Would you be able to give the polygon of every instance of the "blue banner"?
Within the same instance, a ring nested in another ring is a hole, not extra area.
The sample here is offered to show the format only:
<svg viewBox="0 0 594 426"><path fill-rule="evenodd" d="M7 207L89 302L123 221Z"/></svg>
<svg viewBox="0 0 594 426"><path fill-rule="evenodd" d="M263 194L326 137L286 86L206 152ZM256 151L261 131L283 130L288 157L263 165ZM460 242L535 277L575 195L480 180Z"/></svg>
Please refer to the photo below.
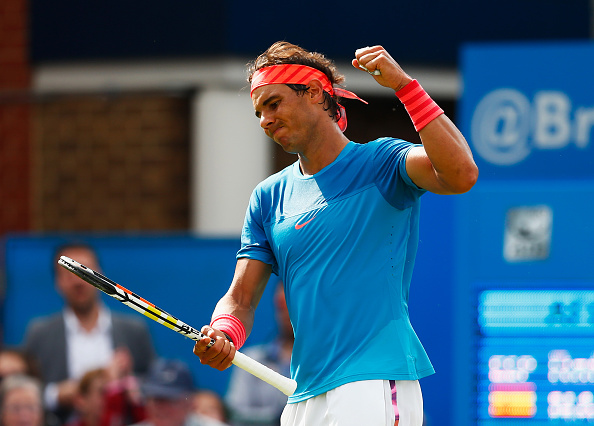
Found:
<svg viewBox="0 0 594 426"><path fill-rule="evenodd" d="M594 43L590 42L571 43L470 44L464 47L461 53L461 66L463 74L464 92L461 101L460 117L461 129L469 142L480 170L480 179L581 179L594 177Z"/></svg>

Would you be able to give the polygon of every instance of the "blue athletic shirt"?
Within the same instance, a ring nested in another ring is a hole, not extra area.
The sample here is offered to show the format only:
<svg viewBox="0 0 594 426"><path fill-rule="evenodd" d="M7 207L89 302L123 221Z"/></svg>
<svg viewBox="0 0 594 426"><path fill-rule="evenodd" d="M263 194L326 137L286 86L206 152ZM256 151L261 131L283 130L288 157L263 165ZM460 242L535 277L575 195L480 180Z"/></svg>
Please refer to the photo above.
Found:
<svg viewBox="0 0 594 426"><path fill-rule="evenodd" d="M252 193L246 215L238 258L256 259L271 265L273 270L284 282L287 304L295 335L291 364L291 376L298 384L295 394L289 398L289 404L302 401L347 383L362 380L415 380L434 373L432 365L409 320L408 307L409 289L418 242L419 198L425 191L417 187L407 175L405 164L407 154L414 145L399 139L382 138L365 144L349 142L334 161L313 176L303 176L298 161L261 182Z"/></svg>

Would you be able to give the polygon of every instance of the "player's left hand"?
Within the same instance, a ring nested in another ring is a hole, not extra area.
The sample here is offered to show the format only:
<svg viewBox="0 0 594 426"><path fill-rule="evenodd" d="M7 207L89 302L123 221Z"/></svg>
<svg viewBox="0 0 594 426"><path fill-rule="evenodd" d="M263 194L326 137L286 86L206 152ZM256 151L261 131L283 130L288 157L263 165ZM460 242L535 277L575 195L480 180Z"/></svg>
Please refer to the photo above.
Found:
<svg viewBox="0 0 594 426"><path fill-rule="evenodd" d="M360 66L365 67L368 71L379 84L397 91L413 80L390 55L382 46L376 45L377 46L360 48L355 51L355 59L351 60L354 67L363 71ZM380 74L376 75L372 74L375 70L379 70Z"/></svg>
<svg viewBox="0 0 594 426"><path fill-rule="evenodd" d="M221 331L216 330L209 326L203 326L201 332L207 336L201 340L196 342L193 350L194 354L198 356L202 364L210 366L218 370L222 371L231 366L236 352L235 346L229 341ZM208 347L211 338L215 340L214 346Z"/></svg>

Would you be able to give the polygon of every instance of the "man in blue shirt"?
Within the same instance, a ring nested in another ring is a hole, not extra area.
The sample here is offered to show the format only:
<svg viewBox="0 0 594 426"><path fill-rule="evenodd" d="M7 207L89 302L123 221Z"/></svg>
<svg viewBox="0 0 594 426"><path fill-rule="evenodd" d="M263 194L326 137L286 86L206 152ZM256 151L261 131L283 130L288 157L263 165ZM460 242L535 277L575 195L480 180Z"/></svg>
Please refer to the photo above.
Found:
<svg viewBox="0 0 594 426"><path fill-rule="evenodd" d="M435 372L408 319L408 295L418 240L419 197L426 191L442 194L466 193L475 183L479 173L463 135L415 80L409 77L381 45L356 50L352 65L367 72L381 85L394 90L406 108L422 141L422 146L387 137L362 145L348 140L343 133L346 127L346 112L338 102L341 97L360 99L354 94L336 86L345 80L327 58L286 42L275 43L252 63L248 72L254 109L265 133L288 152L297 154L298 161L259 184L252 194L245 220L235 275L227 294L217 303L211 324L202 331L217 342L208 349L208 339L196 343L194 351L204 363L221 370L230 366L235 352L244 342L253 324L254 313L271 272L279 275L285 286L286 300L295 334L290 376L299 383L283 413L281 425L394 425L390 381L396 384L401 426L422 425L422 398L418 380Z"/></svg>

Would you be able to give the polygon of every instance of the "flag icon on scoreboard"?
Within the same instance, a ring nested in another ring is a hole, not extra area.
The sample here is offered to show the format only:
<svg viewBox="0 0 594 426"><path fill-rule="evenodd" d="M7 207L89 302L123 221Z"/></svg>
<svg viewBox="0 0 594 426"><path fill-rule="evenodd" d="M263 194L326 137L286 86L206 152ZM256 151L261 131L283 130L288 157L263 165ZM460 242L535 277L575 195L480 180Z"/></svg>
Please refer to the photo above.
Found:
<svg viewBox="0 0 594 426"><path fill-rule="evenodd" d="M536 385L530 381L526 383L496 383L489 385L489 415L494 418L532 418L536 413Z"/></svg>

